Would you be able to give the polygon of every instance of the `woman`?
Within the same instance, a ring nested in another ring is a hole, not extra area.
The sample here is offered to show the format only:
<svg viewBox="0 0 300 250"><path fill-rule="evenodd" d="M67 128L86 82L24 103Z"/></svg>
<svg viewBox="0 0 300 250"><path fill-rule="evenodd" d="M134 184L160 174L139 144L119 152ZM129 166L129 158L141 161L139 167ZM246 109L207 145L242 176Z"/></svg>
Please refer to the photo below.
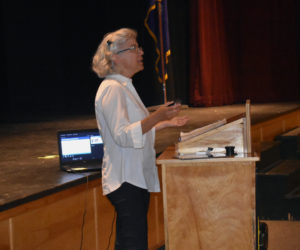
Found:
<svg viewBox="0 0 300 250"><path fill-rule="evenodd" d="M117 214L116 229L116 238L115 249L131 249L142 250L147 249L147 214L149 202L149 192L160 192L159 182L155 160L154 142L155 136L155 131L167 127L184 125L187 121L187 117L176 117L180 110L180 103L168 107L169 102L150 114L146 109L132 83L132 77L144 68L143 63L143 50L138 46L136 30L124 28L105 35L93 58L93 71L101 78L105 77L97 92L95 100L95 108L98 127L102 135L104 143L104 156L102 170L102 184L103 192L114 206Z"/></svg>

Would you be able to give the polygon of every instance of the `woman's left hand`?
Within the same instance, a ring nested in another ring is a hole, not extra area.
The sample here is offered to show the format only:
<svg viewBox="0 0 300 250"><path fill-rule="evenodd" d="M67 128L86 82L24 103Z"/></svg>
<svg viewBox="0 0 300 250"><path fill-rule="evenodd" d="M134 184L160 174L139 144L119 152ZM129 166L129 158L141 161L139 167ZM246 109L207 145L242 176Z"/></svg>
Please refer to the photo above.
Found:
<svg viewBox="0 0 300 250"><path fill-rule="evenodd" d="M185 125L189 119L187 118L189 117L183 116L182 117L176 116L169 120L166 120L161 122L156 125L156 130L158 130L169 127L180 127Z"/></svg>

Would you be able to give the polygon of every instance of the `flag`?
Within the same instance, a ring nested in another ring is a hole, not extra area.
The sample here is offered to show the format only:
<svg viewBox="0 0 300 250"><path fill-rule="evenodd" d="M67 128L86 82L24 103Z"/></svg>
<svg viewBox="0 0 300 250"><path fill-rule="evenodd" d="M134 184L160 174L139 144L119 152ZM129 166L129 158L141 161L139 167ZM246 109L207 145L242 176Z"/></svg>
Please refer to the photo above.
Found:
<svg viewBox="0 0 300 250"><path fill-rule="evenodd" d="M163 53L164 63L163 61L164 71L164 80L167 80L168 78L166 67L168 63L168 57L171 55L169 38L168 19L167 0L149 0L149 5L146 17L144 21L145 26L151 36L155 42L155 49L157 54L157 58L155 62L155 69L158 75L159 82L164 82L162 74L161 53L160 55L161 47L161 40L162 38ZM160 28L159 6L159 2L161 5L161 26Z"/></svg>

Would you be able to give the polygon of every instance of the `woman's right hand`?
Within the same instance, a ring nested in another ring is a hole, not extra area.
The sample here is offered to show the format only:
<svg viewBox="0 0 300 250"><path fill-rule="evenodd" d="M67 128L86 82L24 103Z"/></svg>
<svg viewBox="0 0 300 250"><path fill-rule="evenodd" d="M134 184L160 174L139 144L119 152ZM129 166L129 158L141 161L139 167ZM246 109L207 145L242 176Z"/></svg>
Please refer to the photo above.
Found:
<svg viewBox="0 0 300 250"><path fill-rule="evenodd" d="M174 103L173 101L169 102L168 102L159 107L155 112L160 122L161 121L169 120L175 117L179 112L181 108L181 104L179 103L175 103L174 105L170 105Z"/></svg>

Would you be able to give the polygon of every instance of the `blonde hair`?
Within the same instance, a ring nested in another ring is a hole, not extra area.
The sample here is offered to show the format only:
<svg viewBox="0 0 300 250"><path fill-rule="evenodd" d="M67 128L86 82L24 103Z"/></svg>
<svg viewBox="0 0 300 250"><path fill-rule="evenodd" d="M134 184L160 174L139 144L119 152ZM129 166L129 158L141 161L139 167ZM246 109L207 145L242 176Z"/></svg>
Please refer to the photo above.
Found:
<svg viewBox="0 0 300 250"><path fill-rule="evenodd" d="M111 59L112 54L116 53L119 49L121 45L125 43L130 39L136 39L137 37L137 33L135 30L128 28L123 28L107 34L106 34L98 47L98 48L93 58L92 63L92 69L101 79L109 74L113 73L113 62Z"/></svg>

